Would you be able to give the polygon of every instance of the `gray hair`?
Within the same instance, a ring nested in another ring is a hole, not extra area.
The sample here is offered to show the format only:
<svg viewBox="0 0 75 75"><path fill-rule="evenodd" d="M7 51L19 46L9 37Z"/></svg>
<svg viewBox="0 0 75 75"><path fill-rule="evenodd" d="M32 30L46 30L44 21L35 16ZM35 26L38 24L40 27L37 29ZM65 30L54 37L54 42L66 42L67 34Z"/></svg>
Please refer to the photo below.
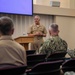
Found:
<svg viewBox="0 0 75 75"><path fill-rule="evenodd" d="M34 17L38 17L39 21L40 20L40 16L39 15L35 15Z"/></svg>
<svg viewBox="0 0 75 75"><path fill-rule="evenodd" d="M52 23L49 27L49 31L51 28L54 32L58 31L58 25L56 23Z"/></svg>
<svg viewBox="0 0 75 75"><path fill-rule="evenodd" d="M2 17L0 17L0 32L5 35L9 34L8 33L9 31L10 33L10 31L14 26L13 21L10 17L4 16Z"/></svg>

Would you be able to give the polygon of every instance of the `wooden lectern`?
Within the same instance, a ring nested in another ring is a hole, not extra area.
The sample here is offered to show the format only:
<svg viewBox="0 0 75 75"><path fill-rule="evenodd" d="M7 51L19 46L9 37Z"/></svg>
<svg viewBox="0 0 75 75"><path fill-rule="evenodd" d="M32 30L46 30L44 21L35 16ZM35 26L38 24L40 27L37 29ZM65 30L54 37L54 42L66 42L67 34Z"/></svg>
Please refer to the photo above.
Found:
<svg viewBox="0 0 75 75"><path fill-rule="evenodd" d="M15 38L15 41L19 43L24 46L26 50L28 50L29 44L30 43L32 43L34 39L33 37L27 36L20 36L22 37Z"/></svg>

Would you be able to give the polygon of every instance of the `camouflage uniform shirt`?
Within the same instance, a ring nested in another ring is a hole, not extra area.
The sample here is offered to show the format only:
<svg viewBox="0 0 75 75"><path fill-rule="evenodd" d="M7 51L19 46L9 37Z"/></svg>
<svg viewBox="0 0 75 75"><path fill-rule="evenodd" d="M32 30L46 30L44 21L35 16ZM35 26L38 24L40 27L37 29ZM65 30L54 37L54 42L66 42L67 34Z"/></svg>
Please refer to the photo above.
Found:
<svg viewBox="0 0 75 75"><path fill-rule="evenodd" d="M68 50L67 52L71 58L75 58L75 49L73 50Z"/></svg>
<svg viewBox="0 0 75 75"><path fill-rule="evenodd" d="M53 37L52 37L45 41L44 43L39 50L40 54L48 54L49 55L56 52L66 52L67 50L67 45L66 41L62 40L59 36L55 36Z"/></svg>

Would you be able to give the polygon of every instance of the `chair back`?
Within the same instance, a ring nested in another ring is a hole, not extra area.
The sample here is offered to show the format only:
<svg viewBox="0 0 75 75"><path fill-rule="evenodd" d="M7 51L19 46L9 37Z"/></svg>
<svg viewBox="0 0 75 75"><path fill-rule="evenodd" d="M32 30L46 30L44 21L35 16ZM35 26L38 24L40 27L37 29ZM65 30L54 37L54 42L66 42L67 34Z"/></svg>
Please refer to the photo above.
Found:
<svg viewBox="0 0 75 75"><path fill-rule="evenodd" d="M34 54L36 50L26 50L26 55Z"/></svg>
<svg viewBox="0 0 75 75"><path fill-rule="evenodd" d="M61 60L65 60L65 58L66 52L62 52L58 53L54 53L47 57L46 60L46 61L50 61Z"/></svg>
<svg viewBox="0 0 75 75"><path fill-rule="evenodd" d="M63 62L63 60L58 60L60 61L47 62L38 63L38 64L33 67L31 71L26 74L29 75L60 75L60 66Z"/></svg>
<svg viewBox="0 0 75 75"><path fill-rule="evenodd" d="M38 63L46 61L45 60L46 54L37 54L39 55L34 54L32 55L28 55L27 58L27 67L30 68L31 68Z"/></svg>
<svg viewBox="0 0 75 75"><path fill-rule="evenodd" d="M20 75L24 74L27 67L28 66L22 65L24 66L14 66L10 67L0 68L0 75L7 75L5 74L10 75Z"/></svg>
<svg viewBox="0 0 75 75"><path fill-rule="evenodd" d="M74 71L75 73L75 59L70 59L66 61L62 64L62 69L64 73L68 71Z"/></svg>

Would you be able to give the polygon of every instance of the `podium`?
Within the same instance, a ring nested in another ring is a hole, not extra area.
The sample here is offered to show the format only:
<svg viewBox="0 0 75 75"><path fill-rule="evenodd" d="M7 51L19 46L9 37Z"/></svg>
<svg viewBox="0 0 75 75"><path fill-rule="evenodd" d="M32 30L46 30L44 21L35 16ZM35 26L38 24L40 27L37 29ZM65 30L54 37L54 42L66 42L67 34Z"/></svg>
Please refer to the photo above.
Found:
<svg viewBox="0 0 75 75"><path fill-rule="evenodd" d="M19 37L14 39L14 40L19 43L23 46L24 46L26 50L28 50L29 44L30 42L31 44L34 40L34 38L29 36L23 36Z"/></svg>

